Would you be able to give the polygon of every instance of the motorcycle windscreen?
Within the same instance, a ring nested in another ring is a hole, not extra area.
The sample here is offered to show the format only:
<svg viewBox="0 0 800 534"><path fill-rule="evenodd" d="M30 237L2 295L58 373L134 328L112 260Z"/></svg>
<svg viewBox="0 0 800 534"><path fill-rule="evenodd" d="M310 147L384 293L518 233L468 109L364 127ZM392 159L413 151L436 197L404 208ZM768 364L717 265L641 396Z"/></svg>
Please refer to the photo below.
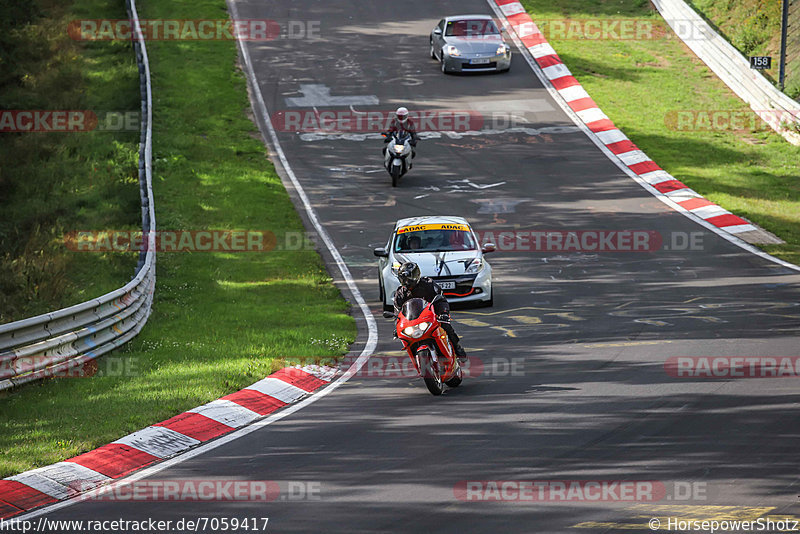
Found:
<svg viewBox="0 0 800 534"><path fill-rule="evenodd" d="M423 299L419 298L410 299L403 304L401 311L404 317L409 321L413 321L419 318L421 314L424 310L427 304Z"/></svg>

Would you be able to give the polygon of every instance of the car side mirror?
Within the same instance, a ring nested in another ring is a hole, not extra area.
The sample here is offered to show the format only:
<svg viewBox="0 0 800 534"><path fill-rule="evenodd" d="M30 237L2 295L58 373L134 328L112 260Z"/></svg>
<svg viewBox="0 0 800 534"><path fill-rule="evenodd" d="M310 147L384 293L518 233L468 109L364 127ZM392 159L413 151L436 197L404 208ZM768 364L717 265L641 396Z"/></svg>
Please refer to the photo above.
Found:
<svg viewBox="0 0 800 534"><path fill-rule="evenodd" d="M496 251L496 247L495 244L491 243L487 243L483 245L481 249L484 254L489 253Z"/></svg>
<svg viewBox="0 0 800 534"><path fill-rule="evenodd" d="M389 255L388 251L384 248L382 247L378 247L380 248L375 248L373 251L374 256L379 257L388 257Z"/></svg>
<svg viewBox="0 0 800 534"><path fill-rule="evenodd" d="M434 29L433 33L436 35L442 35L442 30L438 27Z"/></svg>
<svg viewBox="0 0 800 534"><path fill-rule="evenodd" d="M389 311L384 311L383 313L383 317L388 319L395 318L396 316L395 314Z"/></svg>

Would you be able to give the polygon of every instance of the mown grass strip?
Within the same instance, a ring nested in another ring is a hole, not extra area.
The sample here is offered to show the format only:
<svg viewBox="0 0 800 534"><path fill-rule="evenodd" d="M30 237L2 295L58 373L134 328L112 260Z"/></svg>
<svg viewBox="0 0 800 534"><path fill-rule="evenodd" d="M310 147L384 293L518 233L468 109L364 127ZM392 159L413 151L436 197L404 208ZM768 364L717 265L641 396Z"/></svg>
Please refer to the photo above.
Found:
<svg viewBox="0 0 800 534"><path fill-rule="evenodd" d="M748 106L740 100L671 32L654 31L646 34L646 38L621 38L619 32L582 32L586 21L593 21L591 28L601 27L603 22L638 20L650 22L654 28L663 27L663 20L647 1L563 0L556 4L545 0L521 0L531 16L543 28L563 28L548 21L555 20L575 29L548 36L558 54L604 112L649 156L678 179L716 203L774 233L786 241L785 245L763 246L765 250L785 260L800 264L800 186L799 175L800 147L792 146L767 127L749 128L749 121L745 121L744 131L714 126L710 114L720 111L722 119L735 117L734 113L751 116ZM691 112L696 120L677 123L677 112Z"/></svg>
<svg viewBox="0 0 800 534"><path fill-rule="evenodd" d="M315 250L274 250L266 253L232 252L159 253L158 278L152 317L141 334L123 350L102 358L96 377L51 380L0 396L0 477L59 461L104 444L126 434L249 385L288 363L325 360L343 354L355 336L355 322ZM235 42L154 41L148 43L154 89L154 189L158 227L163 230L234 229L274 231L280 243L303 232L303 226L249 119L245 80L236 66ZM141 18L204 19L226 18L223 0L180 1L148 0L140 9ZM125 18L122 3L109 1L117 10L108 9L103 16ZM74 13L86 6L86 0L75 1ZM98 19L84 9L83 16Z"/></svg>
<svg viewBox="0 0 800 534"><path fill-rule="evenodd" d="M109 124L119 129L74 132L0 133L0 324L17 320L88 300L124 285L133 275L136 264L135 255L105 254L74 254L65 246L64 235L71 231L103 228L134 229L140 226L141 215L137 176L139 130L135 119L139 112L138 73L130 42L93 43L73 41L66 32L69 21L90 13L98 17L120 16L118 2L106 0L83 0L80 4L24 0L5 1L0 24L0 93L4 110L89 110L106 117L134 114L133 129L125 129L125 124Z"/></svg>

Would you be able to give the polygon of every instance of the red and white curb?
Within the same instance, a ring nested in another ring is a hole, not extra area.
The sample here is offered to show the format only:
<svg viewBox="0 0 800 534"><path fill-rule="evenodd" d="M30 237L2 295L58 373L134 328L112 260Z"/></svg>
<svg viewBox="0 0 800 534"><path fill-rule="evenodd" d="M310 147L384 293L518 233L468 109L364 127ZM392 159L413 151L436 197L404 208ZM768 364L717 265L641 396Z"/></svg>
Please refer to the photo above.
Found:
<svg viewBox="0 0 800 534"><path fill-rule="evenodd" d="M532 56L546 78L575 114L612 154L645 183L653 187L653 195L665 197L685 210L716 227L734 235L760 230L755 226L703 197L672 176L660 167L641 150L606 116L565 65L518 0L489 0L490 4L494 1L524 46Z"/></svg>
<svg viewBox="0 0 800 534"><path fill-rule="evenodd" d="M0 518L5 519L46 505L65 500L130 474L152 464L177 455L203 443L233 431L299 400L331 382L338 372L337 368L311 365L285 368L241 390L121 438L107 445L68 460L0 480Z"/></svg>

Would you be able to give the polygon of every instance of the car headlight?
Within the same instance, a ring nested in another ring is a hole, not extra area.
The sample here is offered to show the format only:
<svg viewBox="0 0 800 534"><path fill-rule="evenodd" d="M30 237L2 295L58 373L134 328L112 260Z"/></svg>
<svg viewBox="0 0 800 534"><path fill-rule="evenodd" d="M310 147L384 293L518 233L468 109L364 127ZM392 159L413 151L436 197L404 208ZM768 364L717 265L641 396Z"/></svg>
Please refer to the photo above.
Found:
<svg viewBox="0 0 800 534"><path fill-rule="evenodd" d="M468 266L465 273L478 273L483 269L484 265L483 259L480 257L476 257Z"/></svg>
<svg viewBox="0 0 800 534"><path fill-rule="evenodd" d="M453 57L457 57L462 56L460 52L456 47L452 45L447 45L446 50L447 54Z"/></svg>
<svg viewBox="0 0 800 534"><path fill-rule="evenodd" d="M496 51L496 55L508 55L510 51L510 48L506 45L500 45Z"/></svg>

